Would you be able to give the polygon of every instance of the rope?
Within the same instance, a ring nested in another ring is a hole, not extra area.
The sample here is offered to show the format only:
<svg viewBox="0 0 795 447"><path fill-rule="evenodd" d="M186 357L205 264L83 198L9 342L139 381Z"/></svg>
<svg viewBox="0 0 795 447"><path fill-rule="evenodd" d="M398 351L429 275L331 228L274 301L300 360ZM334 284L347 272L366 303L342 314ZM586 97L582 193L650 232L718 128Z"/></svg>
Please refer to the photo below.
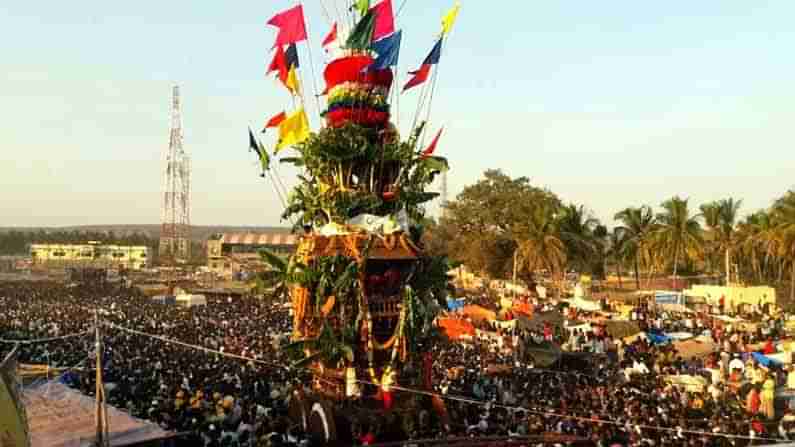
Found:
<svg viewBox="0 0 795 447"><path fill-rule="evenodd" d="M288 370L291 368L285 366L239 355L224 352L175 340L160 336L123 327L109 322L103 321L101 324L114 329L130 333L137 335L152 338L167 343L179 345L188 348L193 349L220 356L259 364L272 367L281 368Z"/></svg>
<svg viewBox="0 0 795 447"><path fill-rule="evenodd" d="M311 42L307 42L306 47L309 55L310 69L311 74L313 91L312 93L315 98L315 100L318 116L322 113L319 96L317 93L318 91L317 80L315 72L314 60L312 52L312 47ZM311 35L308 24L306 24L307 31L307 35ZM303 2L300 3L303 5Z"/></svg>
<svg viewBox="0 0 795 447"><path fill-rule="evenodd" d="M70 334L62 336L54 337L43 338L31 340L16 340L0 339L0 343L25 345L32 344L41 343L60 340L76 337L84 335L91 333L91 330L82 332Z"/></svg>
<svg viewBox="0 0 795 447"><path fill-rule="evenodd" d="M515 412L523 412L542 416L581 421L597 424L607 424L626 427L627 423L606 419L584 417L561 414L551 411L534 410L522 407L497 404L492 402L482 401L461 396L443 394L393 385L391 388L399 391L480 406L487 408L501 408ZM166 338L127 328L108 322L102 322L103 325L119 330L177 345L221 356L290 370L292 368L260 360L223 352ZM776 442L788 442L779 438L756 437L685 429L680 427L674 428L641 424L628 424L634 429L643 429L676 433L680 437L684 434L718 437L733 439L762 440ZM356 383L378 387L381 386L369 381L356 379Z"/></svg>

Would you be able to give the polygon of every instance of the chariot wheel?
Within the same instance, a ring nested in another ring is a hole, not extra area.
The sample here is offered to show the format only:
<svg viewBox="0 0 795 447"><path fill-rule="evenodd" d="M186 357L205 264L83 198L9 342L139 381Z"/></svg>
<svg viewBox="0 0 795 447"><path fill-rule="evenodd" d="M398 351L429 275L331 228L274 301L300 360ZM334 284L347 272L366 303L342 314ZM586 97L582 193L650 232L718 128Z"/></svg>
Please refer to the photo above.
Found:
<svg viewBox="0 0 795 447"><path fill-rule="evenodd" d="M314 438L321 442L326 443L332 442L337 440L337 432L333 409L326 401L321 400L312 404L308 419L308 426L307 431Z"/></svg>

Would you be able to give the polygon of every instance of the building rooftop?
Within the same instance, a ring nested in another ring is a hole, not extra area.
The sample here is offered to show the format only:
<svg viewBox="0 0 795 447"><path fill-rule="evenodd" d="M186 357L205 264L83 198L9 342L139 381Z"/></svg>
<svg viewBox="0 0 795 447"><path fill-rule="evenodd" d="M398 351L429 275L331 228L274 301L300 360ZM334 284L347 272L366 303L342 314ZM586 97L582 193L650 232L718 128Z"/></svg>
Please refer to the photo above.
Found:
<svg viewBox="0 0 795 447"><path fill-rule="evenodd" d="M293 234L287 233L225 233L220 235L216 240L220 239L221 243L229 244L252 245L297 245L299 237Z"/></svg>

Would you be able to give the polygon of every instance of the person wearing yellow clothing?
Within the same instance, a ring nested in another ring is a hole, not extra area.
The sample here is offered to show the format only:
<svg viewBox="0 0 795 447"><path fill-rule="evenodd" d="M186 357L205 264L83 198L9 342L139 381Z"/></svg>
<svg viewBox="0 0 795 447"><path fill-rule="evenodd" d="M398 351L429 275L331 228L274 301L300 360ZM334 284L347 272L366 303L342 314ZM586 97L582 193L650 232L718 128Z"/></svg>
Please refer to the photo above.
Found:
<svg viewBox="0 0 795 447"><path fill-rule="evenodd" d="M761 404L760 409L763 414L770 420L774 419L775 415L774 401L775 399L775 385L772 379L768 378L764 383L763 388L761 395Z"/></svg>
<svg viewBox="0 0 795 447"><path fill-rule="evenodd" d="M756 385L760 385L765 382L765 379L767 374L765 369L761 367L755 367L752 373L752 380L751 378L752 383Z"/></svg>
<svg viewBox="0 0 795 447"><path fill-rule="evenodd" d="M177 394L175 399L174 404L175 409L179 411L184 406L185 402L184 397L185 397L185 393L184 392L180 390Z"/></svg>

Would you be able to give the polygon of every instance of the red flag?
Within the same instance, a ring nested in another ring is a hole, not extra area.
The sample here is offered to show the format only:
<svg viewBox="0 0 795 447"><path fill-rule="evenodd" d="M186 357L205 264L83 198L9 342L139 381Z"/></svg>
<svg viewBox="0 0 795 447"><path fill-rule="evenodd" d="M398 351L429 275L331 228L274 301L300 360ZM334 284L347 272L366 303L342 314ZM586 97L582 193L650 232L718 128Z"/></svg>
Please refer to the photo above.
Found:
<svg viewBox="0 0 795 447"><path fill-rule="evenodd" d="M322 46L325 47L337 40L337 23L335 22L332 27L331 31L329 33L325 38L322 43Z"/></svg>
<svg viewBox="0 0 795 447"><path fill-rule="evenodd" d="M428 79L431 67L431 65L425 64L418 70L408 73L415 76L404 86L403 90L404 92L407 90L423 83Z"/></svg>
<svg viewBox="0 0 795 447"><path fill-rule="evenodd" d="M286 55L282 47L279 46L270 65L268 69L267 74L269 74L274 71L278 71L279 78L285 84L289 73L289 68L287 65L287 60Z"/></svg>
<svg viewBox="0 0 795 447"><path fill-rule="evenodd" d="M375 41L383 37L395 32L394 18L392 4L391 0L383 0L371 9L375 15L375 23L372 41Z"/></svg>
<svg viewBox="0 0 795 447"><path fill-rule="evenodd" d="M267 23L280 29L273 47L279 47L306 40L307 34L302 5L299 5L278 14L271 18Z"/></svg>
<svg viewBox="0 0 795 447"><path fill-rule="evenodd" d="M426 158L432 155L433 154L435 150L443 130L443 127L442 127L428 147L422 152L422 158Z"/></svg>
<svg viewBox="0 0 795 447"><path fill-rule="evenodd" d="M263 132L268 128L278 127L286 118L286 113L283 111L278 114L269 119L269 120L264 127Z"/></svg>

